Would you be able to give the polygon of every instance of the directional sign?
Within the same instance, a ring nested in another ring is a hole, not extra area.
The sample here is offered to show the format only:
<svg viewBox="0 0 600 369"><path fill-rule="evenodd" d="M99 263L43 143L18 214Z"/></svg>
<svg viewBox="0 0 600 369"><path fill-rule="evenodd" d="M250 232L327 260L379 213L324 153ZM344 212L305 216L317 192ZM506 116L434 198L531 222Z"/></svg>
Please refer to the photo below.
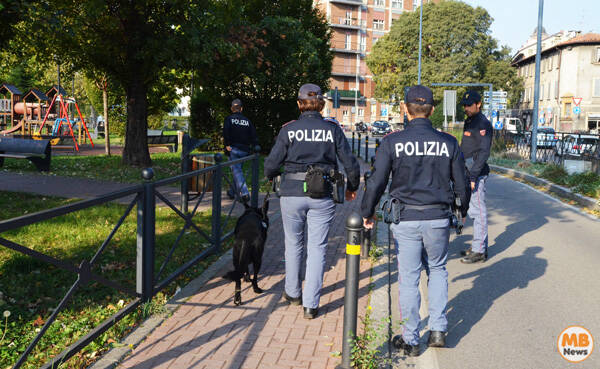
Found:
<svg viewBox="0 0 600 369"><path fill-rule="evenodd" d="M582 100L582 98L577 98L573 97L572 99L575 106L578 107L580 104Z"/></svg>
<svg viewBox="0 0 600 369"><path fill-rule="evenodd" d="M498 121L494 122L494 129L499 130L501 130L503 127L503 122L501 121Z"/></svg>
<svg viewBox="0 0 600 369"><path fill-rule="evenodd" d="M498 111L494 110L493 112L492 110L492 117L494 118L498 116Z"/></svg>
<svg viewBox="0 0 600 369"><path fill-rule="evenodd" d="M579 115L581 111L581 108L579 106L575 106L573 109L573 113L577 115Z"/></svg>
<svg viewBox="0 0 600 369"><path fill-rule="evenodd" d="M543 116L539 118L539 124L543 124L545 120Z"/></svg>
<svg viewBox="0 0 600 369"><path fill-rule="evenodd" d="M507 97L507 92L505 91L493 91L492 93L492 97L496 98L496 97L500 98L503 97ZM489 91L484 91L484 95L485 97L489 97L490 96Z"/></svg>

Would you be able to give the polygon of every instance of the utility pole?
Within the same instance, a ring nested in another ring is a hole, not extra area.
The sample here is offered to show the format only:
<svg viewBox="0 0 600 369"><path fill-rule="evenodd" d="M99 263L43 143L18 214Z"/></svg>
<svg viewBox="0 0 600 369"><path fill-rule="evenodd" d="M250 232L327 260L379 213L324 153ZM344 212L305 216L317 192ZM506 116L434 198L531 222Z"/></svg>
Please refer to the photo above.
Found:
<svg viewBox="0 0 600 369"><path fill-rule="evenodd" d="M534 103L532 120L531 147L531 162L536 163L537 147L537 131L539 111L540 66L541 58L541 52L542 42L541 38L543 25L543 0L539 0L537 35L536 55L535 62L535 71L534 94Z"/></svg>

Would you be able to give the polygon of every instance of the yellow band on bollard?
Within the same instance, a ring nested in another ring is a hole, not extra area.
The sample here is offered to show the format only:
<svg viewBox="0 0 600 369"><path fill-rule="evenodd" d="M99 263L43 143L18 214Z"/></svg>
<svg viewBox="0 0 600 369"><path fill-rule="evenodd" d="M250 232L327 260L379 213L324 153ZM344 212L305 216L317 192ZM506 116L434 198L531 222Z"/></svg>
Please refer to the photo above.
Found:
<svg viewBox="0 0 600 369"><path fill-rule="evenodd" d="M346 253L349 255L360 255L361 247L360 245L355 245L347 244L347 245Z"/></svg>

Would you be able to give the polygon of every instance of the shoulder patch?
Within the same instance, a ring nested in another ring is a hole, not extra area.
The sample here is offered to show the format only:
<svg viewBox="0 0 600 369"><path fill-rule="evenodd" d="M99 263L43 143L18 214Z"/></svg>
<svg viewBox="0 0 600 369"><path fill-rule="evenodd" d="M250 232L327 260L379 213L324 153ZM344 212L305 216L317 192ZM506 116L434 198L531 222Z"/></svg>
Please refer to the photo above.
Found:
<svg viewBox="0 0 600 369"><path fill-rule="evenodd" d="M466 136L471 136L471 132L469 131L464 131L463 135Z"/></svg>

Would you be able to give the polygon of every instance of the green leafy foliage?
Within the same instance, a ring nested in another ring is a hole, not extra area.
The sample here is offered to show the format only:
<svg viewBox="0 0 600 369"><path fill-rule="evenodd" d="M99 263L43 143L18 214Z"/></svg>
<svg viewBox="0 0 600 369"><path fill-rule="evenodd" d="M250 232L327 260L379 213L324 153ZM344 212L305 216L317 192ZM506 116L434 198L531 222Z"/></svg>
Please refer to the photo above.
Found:
<svg viewBox="0 0 600 369"><path fill-rule="evenodd" d="M490 35L490 27L492 19L486 10L480 7L474 8L462 2L454 1L443 1L437 4L428 2L423 9L422 84L427 85L434 83L494 83L495 90L501 88L510 92L510 98L514 103L520 96L521 84L515 70L510 67L509 50L505 48L496 51L497 43ZM367 59L367 65L373 73L376 85L375 96L386 101L393 93L399 99L404 95L403 87L417 84L418 70L418 48L419 12L404 12L393 24L389 33L380 39L373 47L372 53ZM436 101L442 101L444 87L433 88ZM457 88L459 96L466 92L466 87Z"/></svg>

